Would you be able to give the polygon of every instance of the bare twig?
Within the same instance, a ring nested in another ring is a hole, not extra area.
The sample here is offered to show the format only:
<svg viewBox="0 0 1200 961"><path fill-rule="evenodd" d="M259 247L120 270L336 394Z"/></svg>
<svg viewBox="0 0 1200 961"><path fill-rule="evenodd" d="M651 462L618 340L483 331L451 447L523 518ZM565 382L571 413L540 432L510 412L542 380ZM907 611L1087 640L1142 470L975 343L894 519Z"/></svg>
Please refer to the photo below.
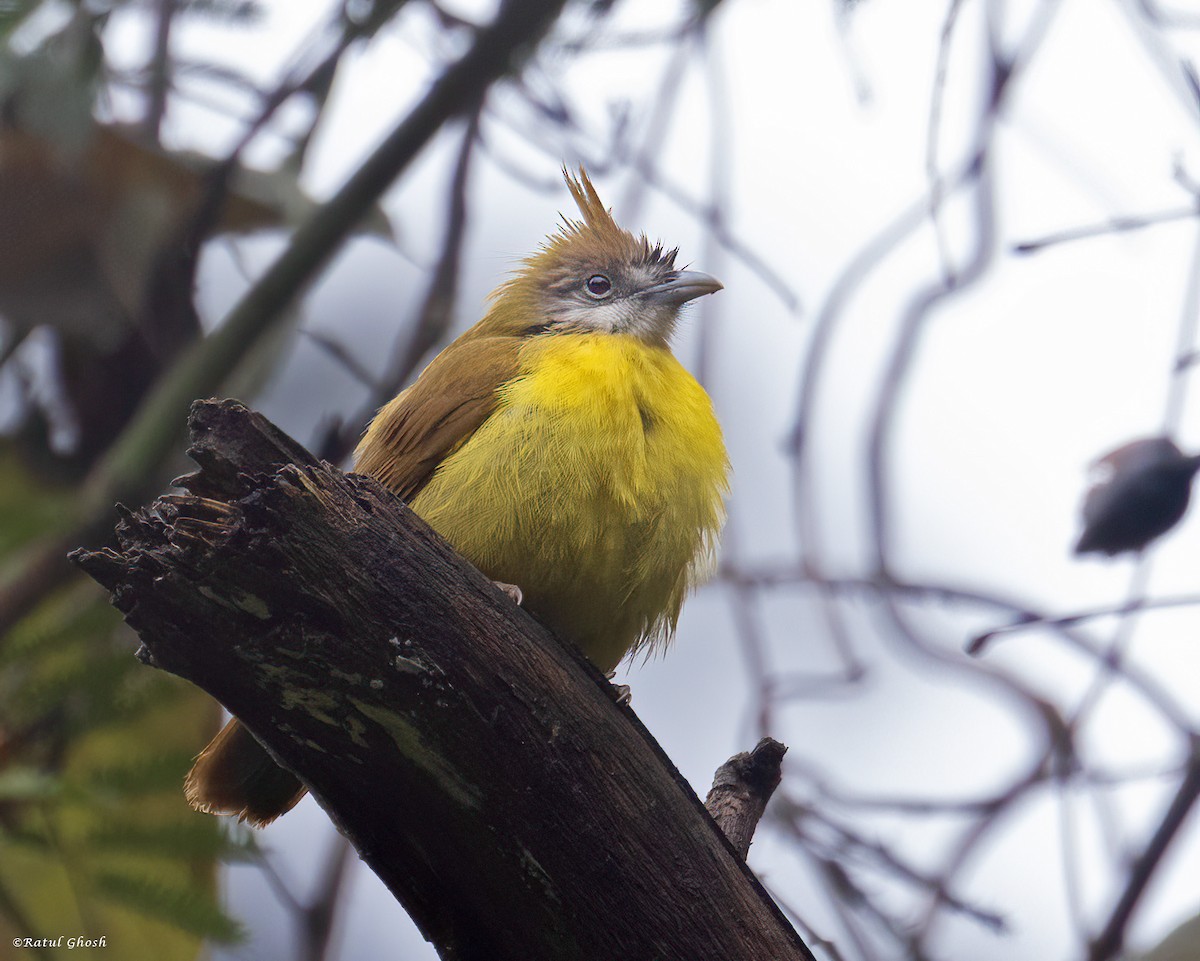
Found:
<svg viewBox="0 0 1200 961"><path fill-rule="evenodd" d="M1155 598L1139 597L1132 602L1128 601L1055 616L1039 614L1028 610L1021 610L1012 622L976 635L966 644L968 653L977 654L998 637L1034 628L1045 627L1052 628L1071 627L1096 619L1129 614L1135 611L1160 610L1200 605L1200 595L1181 595L1169 597Z"/></svg>
<svg viewBox="0 0 1200 961"><path fill-rule="evenodd" d="M950 0L943 23L938 50L938 57L929 115L926 149L926 178L929 186L930 204L930 218L932 222L943 273L943 282L948 286L955 285L955 269L951 259L944 224L941 215L943 195L943 180L938 161L938 151L942 126L942 111L944 103L951 45L962 6L962 0Z"/></svg>
<svg viewBox="0 0 1200 961"><path fill-rule="evenodd" d="M323 869L319 878L315 893L301 916L305 936L302 940L302 961L327 961L332 958L335 945L333 939L338 907L344 903L343 895L354 865L358 863L357 852L344 836L337 834L331 840Z"/></svg>
<svg viewBox="0 0 1200 961"><path fill-rule="evenodd" d="M153 142L159 142L161 125L165 115L168 97L172 82L171 78L172 62L170 54L170 42L171 30L177 8L177 0L157 0L157 14L154 51L149 67L148 88L149 101L143 125L149 139Z"/></svg>
<svg viewBox="0 0 1200 961"><path fill-rule="evenodd" d="M776 740L764 736L752 751L735 754L716 771L713 783L705 801L705 806L743 861L747 857L754 832L765 810L767 804L782 778L781 764L787 748Z"/></svg>
<svg viewBox="0 0 1200 961"><path fill-rule="evenodd" d="M1200 230L1195 239L1193 256L1185 277L1185 293L1178 322L1174 359L1168 382L1168 391L1163 413L1162 432L1165 437L1177 434L1181 426L1186 405L1187 392L1192 371L1190 360L1195 350L1197 341L1197 331L1200 326Z"/></svg>
<svg viewBox="0 0 1200 961"><path fill-rule="evenodd" d="M1153 226L1196 218L1198 214L1197 208L1194 204L1187 207L1134 216L1115 216L1101 222L1060 231L1013 245L1012 252L1019 254L1038 253L1052 246L1090 238L1140 230Z"/></svg>

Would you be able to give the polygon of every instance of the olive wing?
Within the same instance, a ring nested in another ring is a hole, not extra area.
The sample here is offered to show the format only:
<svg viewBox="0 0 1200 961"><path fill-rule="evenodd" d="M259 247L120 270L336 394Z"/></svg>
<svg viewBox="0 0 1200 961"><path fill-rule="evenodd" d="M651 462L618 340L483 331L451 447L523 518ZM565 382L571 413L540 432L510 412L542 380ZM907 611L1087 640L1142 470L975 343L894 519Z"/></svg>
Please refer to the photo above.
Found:
<svg viewBox="0 0 1200 961"><path fill-rule="evenodd" d="M419 376L417 381L381 409L368 428L356 451L355 472L371 475L406 500L411 500L424 486L441 461L466 441L497 407L497 389L517 375L522 338L509 336L463 337L442 351Z"/></svg>

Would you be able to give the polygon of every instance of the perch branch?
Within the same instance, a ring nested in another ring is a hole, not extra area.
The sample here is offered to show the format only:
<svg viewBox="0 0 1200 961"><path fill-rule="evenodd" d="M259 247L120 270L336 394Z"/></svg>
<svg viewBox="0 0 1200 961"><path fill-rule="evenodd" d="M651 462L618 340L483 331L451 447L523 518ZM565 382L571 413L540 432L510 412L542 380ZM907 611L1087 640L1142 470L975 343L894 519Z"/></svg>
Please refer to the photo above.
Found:
<svg viewBox="0 0 1200 961"><path fill-rule="evenodd" d="M106 588L143 641L143 659L202 687L238 716L281 764L297 774L446 959L501 961L723 958L795 961L813 958L632 711L615 703L611 685L581 656L568 649L456 554L392 494L369 478L345 474L315 459L264 419L234 402L194 404L190 423L196 472L178 481L187 490L125 515L117 529L119 550L77 551L75 561Z"/></svg>

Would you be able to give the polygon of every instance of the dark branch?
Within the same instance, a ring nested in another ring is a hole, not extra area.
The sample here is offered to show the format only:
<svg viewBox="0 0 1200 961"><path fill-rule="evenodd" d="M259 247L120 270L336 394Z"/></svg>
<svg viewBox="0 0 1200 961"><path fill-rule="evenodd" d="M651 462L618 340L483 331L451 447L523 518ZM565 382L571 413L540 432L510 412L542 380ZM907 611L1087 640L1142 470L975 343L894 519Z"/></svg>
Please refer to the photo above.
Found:
<svg viewBox="0 0 1200 961"><path fill-rule="evenodd" d="M76 562L109 589L156 665L204 687L243 721L279 762L298 775L445 958L494 961L637 958L812 959L803 944L703 810L698 800L630 710L615 704L611 686L588 662L565 647L450 549L400 501L370 478L346 474L318 462L268 422L233 402L195 404L191 421L197 473L181 479L189 494L166 496L118 524L119 551L76 552Z"/></svg>

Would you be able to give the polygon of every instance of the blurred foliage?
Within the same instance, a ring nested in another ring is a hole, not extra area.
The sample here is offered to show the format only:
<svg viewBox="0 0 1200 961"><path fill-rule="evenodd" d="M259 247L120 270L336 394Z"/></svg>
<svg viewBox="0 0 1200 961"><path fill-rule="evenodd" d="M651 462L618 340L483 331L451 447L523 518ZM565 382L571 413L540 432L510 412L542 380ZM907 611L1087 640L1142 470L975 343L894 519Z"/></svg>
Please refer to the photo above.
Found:
<svg viewBox="0 0 1200 961"><path fill-rule="evenodd" d="M180 7L188 13L209 16L222 20L245 24L257 22L263 16L262 5L254 0L186 0L180 3Z"/></svg>
<svg viewBox="0 0 1200 961"><path fill-rule="evenodd" d="M6 943L10 938L58 932L108 937L108 947L128 958L130 944L150 958L194 958L201 937L232 940L238 931L215 902L214 871L219 858L249 854L248 840L231 838L219 821L194 813L181 800L180 785L195 750L215 724L217 707L171 676L146 670L131 654L136 641L102 593L85 582L72 582L50 596L0 642L0 934ZM22 476L10 449L0 456L0 526L6 551L37 535L39 524L54 513L66 494L64 490L39 491ZM89 957L88 949L76 949L71 957Z"/></svg>
<svg viewBox="0 0 1200 961"><path fill-rule="evenodd" d="M165 148L153 132L95 120L111 80L104 52L105 26L121 2L100 4L0 1L0 385L6 437L0 439L0 589L70 516L88 471L121 433L150 387L202 332L191 302L191 279L199 243L208 235L290 225L312 210L291 169L238 173L222 182L213 176L217 159ZM70 957L188 959L198 956L204 940L231 942L241 933L217 901L216 870L221 860L257 856L249 834L189 809L181 783L194 755L216 728L220 710L208 697L169 675L147 669L133 657L138 641L96 585L73 576L63 556L26 614L0 636L0 944L18 937L106 937L106 948L70 950ZM173 5L174 16L197 14L242 25L259 16L259 4L234 0L194 0ZM65 948L38 952L48 958L67 955ZM205 205L220 211L204 224Z"/></svg>

